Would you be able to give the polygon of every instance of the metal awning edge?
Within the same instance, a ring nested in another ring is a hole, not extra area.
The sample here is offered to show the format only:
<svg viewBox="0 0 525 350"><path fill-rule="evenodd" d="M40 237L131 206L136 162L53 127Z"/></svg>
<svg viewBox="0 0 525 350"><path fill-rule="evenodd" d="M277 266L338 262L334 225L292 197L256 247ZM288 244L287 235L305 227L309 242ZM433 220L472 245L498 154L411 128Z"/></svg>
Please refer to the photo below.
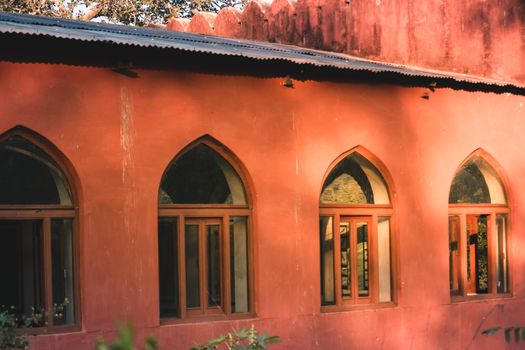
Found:
<svg viewBox="0 0 525 350"><path fill-rule="evenodd" d="M159 48L179 50L219 55L237 56L257 60L283 60L297 64L310 65L318 67L329 67L347 70L366 71L374 73L392 73L416 77L421 77L433 79L450 79L460 82L479 84L514 87L525 90L525 86L514 83L458 73L435 70L380 61L374 61L344 54L310 49L290 45L226 38L188 33L170 32L157 29L146 29L124 26L108 25L108 31L104 30L104 24L90 25L85 22L75 21L88 28L66 27L74 21L70 20L53 19L53 25L35 24L30 20L42 18L37 16L9 14L7 21L0 12L0 33L21 34L91 42L103 42L119 45L135 46L149 48ZM17 21L10 20L14 15Z"/></svg>

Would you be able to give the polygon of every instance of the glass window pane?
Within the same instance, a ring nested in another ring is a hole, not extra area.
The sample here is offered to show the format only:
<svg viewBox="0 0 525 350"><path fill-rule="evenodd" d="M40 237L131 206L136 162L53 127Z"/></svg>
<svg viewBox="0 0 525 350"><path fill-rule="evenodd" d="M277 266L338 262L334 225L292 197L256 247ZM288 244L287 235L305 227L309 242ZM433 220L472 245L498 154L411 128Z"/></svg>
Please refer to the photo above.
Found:
<svg viewBox="0 0 525 350"><path fill-rule="evenodd" d="M186 304L188 308L196 308L200 307L199 265L199 225L185 225L185 254L186 276Z"/></svg>
<svg viewBox="0 0 525 350"><path fill-rule="evenodd" d="M476 160L472 160L467 162L455 176L451 186L449 197L449 204L468 203L491 203L490 192L484 177L478 166Z"/></svg>
<svg viewBox="0 0 525 350"><path fill-rule="evenodd" d="M38 313L43 310L44 295L43 284L43 263L42 222L34 220L14 221L2 220L0 224L0 276L2 276L2 286L0 290L0 304L9 307L13 306L17 315L30 316L34 310ZM43 318L31 326L45 326Z"/></svg>
<svg viewBox="0 0 525 350"><path fill-rule="evenodd" d="M354 152L339 162L331 171L327 177L323 185L320 201L326 204L332 203L343 204L386 204L390 203L387 187L385 182L382 176L375 166L362 156L356 152Z"/></svg>
<svg viewBox="0 0 525 350"><path fill-rule="evenodd" d="M459 216L449 216L449 286L451 295L460 295L459 283L460 279L460 263L459 248L460 226L460 220Z"/></svg>
<svg viewBox="0 0 525 350"><path fill-rule="evenodd" d="M159 262L159 288L160 310L160 317L176 317L180 316L179 309L179 294L178 271L178 222L177 218L159 218L158 227L158 240Z"/></svg>
<svg viewBox="0 0 525 350"><path fill-rule="evenodd" d="M320 219L320 242L321 264L321 291L322 305L333 305L335 304L334 261L334 248L333 225L333 217L322 216Z"/></svg>
<svg viewBox="0 0 525 350"><path fill-rule="evenodd" d="M213 225L206 225L207 247L207 277L208 299L208 307L221 307L221 275L220 242L220 226L215 224Z"/></svg>
<svg viewBox="0 0 525 350"><path fill-rule="evenodd" d="M248 271L248 256L247 217L232 217L230 220L230 267L231 289L231 308L233 313L248 312L249 308Z"/></svg>
<svg viewBox="0 0 525 350"><path fill-rule="evenodd" d="M498 234L497 241L498 247L497 252L498 256L497 269L498 282L497 289L498 293L509 293L508 284L508 273L507 250L506 223L506 215L498 215L496 220Z"/></svg>
<svg viewBox="0 0 525 350"><path fill-rule="evenodd" d="M350 224L347 222L340 222L340 238L341 250L340 254L341 264L341 281L342 297L352 297L351 289L352 291L351 282L351 269L350 234Z"/></svg>
<svg viewBox="0 0 525 350"><path fill-rule="evenodd" d="M392 300L391 293L391 254L390 231L390 218L386 217L380 217L378 220L378 255L379 289L379 302L389 302Z"/></svg>
<svg viewBox="0 0 525 350"><path fill-rule="evenodd" d="M368 229L368 225L365 221L364 223L356 223L357 243L357 275L358 283L357 281L358 291L359 297L369 297L369 252Z"/></svg>
<svg viewBox="0 0 525 350"><path fill-rule="evenodd" d="M0 204L55 204L72 205L71 196L69 187L66 178L55 162L39 148L19 136L13 136L0 144L0 167L2 170L0 173Z"/></svg>
<svg viewBox="0 0 525 350"><path fill-rule="evenodd" d="M245 192L243 184L238 174L233 168L224 158L209 147L205 145L201 144L190 150L179 158L172 164L168 168L163 177L159 193L159 204L166 204L175 203L184 204L246 204Z"/></svg>
<svg viewBox="0 0 525 350"><path fill-rule="evenodd" d="M468 285L467 290L467 294L483 294L488 293L489 289L488 268L488 242L487 237L488 219L488 215L469 215L467 218L467 281Z"/></svg>
<svg viewBox="0 0 525 350"><path fill-rule="evenodd" d="M54 325L69 324L75 323L74 304L74 291L73 280L74 276L73 255L73 219L53 219L51 224L52 270L52 287L53 311L54 317L53 321Z"/></svg>

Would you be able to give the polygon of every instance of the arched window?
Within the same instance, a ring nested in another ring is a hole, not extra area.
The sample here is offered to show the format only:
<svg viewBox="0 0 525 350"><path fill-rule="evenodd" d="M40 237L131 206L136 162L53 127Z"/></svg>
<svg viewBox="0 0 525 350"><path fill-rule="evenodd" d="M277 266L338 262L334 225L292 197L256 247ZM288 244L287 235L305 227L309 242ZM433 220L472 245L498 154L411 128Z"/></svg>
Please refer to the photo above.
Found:
<svg viewBox="0 0 525 350"><path fill-rule="evenodd" d="M64 157L51 145L42 138L22 128L16 128L0 137L0 276L2 276L2 286L0 290L0 305L13 307L18 317L36 315L32 327L40 327L36 332L68 330L78 324L78 290L77 285L78 257L76 253L77 239L75 197L70 185L72 180L64 165Z"/></svg>
<svg viewBox="0 0 525 350"><path fill-rule="evenodd" d="M507 223L509 210L505 191L499 176L490 164L484 159L489 157L478 150L458 169L451 186L449 197L449 244L450 290L451 296L458 298L480 295L492 295L509 292L507 253Z"/></svg>
<svg viewBox="0 0 525 350"><path fill-rule="evenodd" d="M238 160L215 141L205 138L190 146L172 161L163 175L159 191L159 218L158 225L160 318L182 319L203 317L212 318L230 318L241 317L253 311L251 253L250 217L251 213L248 195Z"/></svg>
<svg viewBox="0 0 525 350"><path fill-rule="evenodd" d="M320 199L321 289L322 308L327 311L354 307L359 304L371 304L388 303L392 301L391 224L393 212L388 187L382 174L373 163L362 155L367 150L357 149L339 158L331 168L323 183Z"/></svg>

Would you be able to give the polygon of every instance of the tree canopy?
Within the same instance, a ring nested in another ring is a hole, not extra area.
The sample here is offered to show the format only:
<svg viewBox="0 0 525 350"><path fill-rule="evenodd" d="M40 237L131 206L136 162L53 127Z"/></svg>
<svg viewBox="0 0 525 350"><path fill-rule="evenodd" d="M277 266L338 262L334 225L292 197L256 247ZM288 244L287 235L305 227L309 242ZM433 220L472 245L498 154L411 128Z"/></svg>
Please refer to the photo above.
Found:
<svg viewBox="0 0 525 350"><path fill-rule="evenodd" d="M241 8L247 0L0 0L0 11L76 19L85 20L93 20L142 26L150 24L163 24L171 17L175 16L182 17L191 17L194 11L204 11L217 12L224 7L232 7Z"/></svg>

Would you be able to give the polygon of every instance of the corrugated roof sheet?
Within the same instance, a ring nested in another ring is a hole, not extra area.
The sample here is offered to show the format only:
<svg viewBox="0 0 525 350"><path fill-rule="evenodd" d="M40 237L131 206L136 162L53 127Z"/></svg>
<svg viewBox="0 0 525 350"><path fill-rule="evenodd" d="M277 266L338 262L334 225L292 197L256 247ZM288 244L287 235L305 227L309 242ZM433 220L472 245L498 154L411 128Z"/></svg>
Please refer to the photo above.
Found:
<svg viewBox="0 0 525 350"><path fill-rule="evenodd" d="M514 87L521 90L525 87L512 83L456 73L446 72L362 59L348 55L303 48L296 46L239 39L235 39L156 29L111 24L107 24L55 18L0 12L0 33L11 33L59 38L69 40L76 40L94 42L103 42L120 45L161 48L190 51L218 55L229 55L258 60L282 60L294 63L322 67L327 67L376 73L391 73L409 76L436 79L451 79L456 81L477 84Z"/></svg>

